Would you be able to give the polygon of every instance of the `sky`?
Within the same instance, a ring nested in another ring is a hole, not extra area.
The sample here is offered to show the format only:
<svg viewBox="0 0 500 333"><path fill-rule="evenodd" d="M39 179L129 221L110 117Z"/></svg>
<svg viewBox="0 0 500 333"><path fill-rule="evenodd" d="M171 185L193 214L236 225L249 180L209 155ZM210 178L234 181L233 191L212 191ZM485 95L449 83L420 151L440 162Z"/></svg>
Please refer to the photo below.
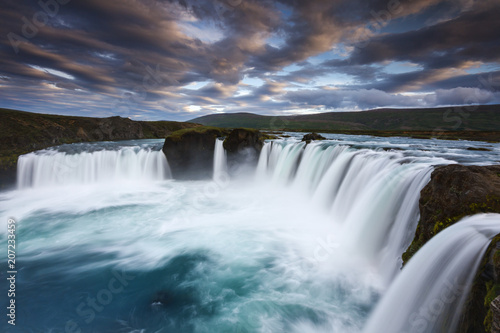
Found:
<svg viewBox="0 0 500 333"><path fill-rule="evenodd" d="M138 120L188 120L204 115L218 113L249 112L266 115L292 115L325 112L360 111L384 107L409 108L500 103L500 0L277 0L39 0L0 0L0 107L45 113L99 117L120 116Z"/></svg>

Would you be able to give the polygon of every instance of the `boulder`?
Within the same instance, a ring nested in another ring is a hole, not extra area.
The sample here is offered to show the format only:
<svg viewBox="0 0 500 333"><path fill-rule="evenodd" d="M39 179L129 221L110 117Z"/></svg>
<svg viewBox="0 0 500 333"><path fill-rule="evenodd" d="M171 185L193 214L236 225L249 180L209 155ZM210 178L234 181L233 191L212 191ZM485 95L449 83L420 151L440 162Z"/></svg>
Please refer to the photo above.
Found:
<svg viewBox="0 0 500 333"><path fill-rule="evenodd" d="M226 136L229 132L224 129L212 127L199 127L179 130L166 137L163 149L168 161L172 174L175 179L187 179L194 180L211 178L213 173L213 158L216 138Z"/></svg>
<svg viewBox="0 0 500 333"><path fill-rule="evenodd" d="M307 134L303 136L302 141L304 141L308 144L313 140L325 140L326 138L317 133L313 132L314 133Z"/></svg>

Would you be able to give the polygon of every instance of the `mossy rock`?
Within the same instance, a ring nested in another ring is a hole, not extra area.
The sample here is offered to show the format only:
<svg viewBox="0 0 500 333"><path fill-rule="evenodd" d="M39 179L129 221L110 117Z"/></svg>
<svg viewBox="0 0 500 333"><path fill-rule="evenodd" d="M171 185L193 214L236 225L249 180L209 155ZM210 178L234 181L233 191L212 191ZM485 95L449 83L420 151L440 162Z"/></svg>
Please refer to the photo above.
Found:
<svg viewBox="0 0 500 333"><path fill-rule="evenodd" d="M228 168L230 173L236 173L257 163L261 151L265 140L274 139L275 137L271 135L262 133L259 130L247 128L234 128L225 139L223 144L224 148L227 152L227 156Z"/></svg>
<svg viewBox="0 0 500 333"><path fill-rule="evenodd" d="M226 129L204 126L194 128L182 129L174 132L170 135L166 137L163 149L168 161L172 174L175 179L188 179L192 180L212 178L213 170L213 158L216 138L227 136L230 132Z"/></svg>
<svg viewBox="0 0 500 333"><path fill-rule="evenodd" d="M500 166L473 166L449 165L437 167L432 174L430 181L421 192L420 204L420 218L413 241L403 255L403 260L406 264L416 252L436 234L460 220L466 216L482 213L500 213L500 179L498 175L500 171ZM500 247L500 236L496 236L492 241L484 257L476 276L468 299L463 310L459 332L467 333L488 332L492 324L493 317L490 308L491 301L500 294L500 252L497 248L497 243Z"/></svg>
<svg viewBox="0 0 500 333"><path fill-rule="evenodd" d="M236 128L231 131L224 141L224 147L229 154L237 153L245 149L252 149L259 153L262 148L265 137L259 130L246 128Z"/></svg>
<svg viewBox="0 0 500 333"><path fill-rule="evenodd" d="M184 140L190 136L200 136L204 135L209 136L214 138L227 136L226 135L230 132L226 129L216 127L206 126L199 126L201 127L188 128L182 129L175 131L166 137L167 138L172 141L177 142Z"/></svg>
<svg viewBox="0 0 500 333"><path fill-rule="evenodd" d="M325 138L319 134L315 132L312 132L312 133L304 135L302 139L302 141L305 141L307 145L308 144L312 141L315 140L323 140L327 139Z"/></svg>
<svg viewBox="0 0 500 333"><path fill-rule="evenodd" d="M482 213L500 213L500 179L497 175L500 171L500 166L474 166L448 165L437 167L433 172L430 181L421 192L419 204L421 214L414 240L407 251L411 249L411 254L407 252L404 256L406 263L416 251L436 234L466 216Z"/></svg>

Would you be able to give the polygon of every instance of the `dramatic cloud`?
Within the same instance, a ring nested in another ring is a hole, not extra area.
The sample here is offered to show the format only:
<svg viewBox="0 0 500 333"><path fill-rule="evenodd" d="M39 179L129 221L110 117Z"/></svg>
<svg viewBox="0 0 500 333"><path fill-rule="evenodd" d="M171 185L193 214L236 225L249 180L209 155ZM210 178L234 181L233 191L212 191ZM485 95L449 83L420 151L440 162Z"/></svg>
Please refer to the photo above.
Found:
<svg viewBox="0 0 500 333"><path fill-rule="evenodd" d="M209 113L246 111L264 114L295 114L309 112L360 110L381 107L424 107L478 103L499 103L500 77L500 3L495 0L382 0L370 1L278 0L112 0L108 1L86 0L0 0L2 4L0 35L0 106L40 112L100 116L120 115L137 119L172 119L185 120Z"/></svg>

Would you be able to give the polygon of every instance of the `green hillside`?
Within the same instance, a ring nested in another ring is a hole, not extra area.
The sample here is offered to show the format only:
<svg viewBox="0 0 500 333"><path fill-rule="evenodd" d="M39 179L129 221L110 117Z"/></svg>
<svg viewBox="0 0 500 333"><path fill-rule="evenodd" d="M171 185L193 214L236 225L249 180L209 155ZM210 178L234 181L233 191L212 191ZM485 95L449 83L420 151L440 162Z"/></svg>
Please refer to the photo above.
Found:
<svg viewBox="0 0 500 333"><path fill-rule="evenodd" d="M196 118L190 121L205 125L223 127L246 127L271 130L332 131L500 131L500 105L475 106L473 111L468 107L439 108L429 109L381 109L359 112L332 112L309 115L289 116L263 116L247 113L217 114Z"/></svg>
<svg viewBox="0 0 500 333"><path fill-rule="evenodd" d="M163 138L175 131L184 128L201 126L198 124L168 121L133 121L127 118L116 117L98 118L41 114L7 109L0 109L0 168L1 176L11 178L16 166L18 156L32 151L66 143L120 140L158 138Z"/></svg>

